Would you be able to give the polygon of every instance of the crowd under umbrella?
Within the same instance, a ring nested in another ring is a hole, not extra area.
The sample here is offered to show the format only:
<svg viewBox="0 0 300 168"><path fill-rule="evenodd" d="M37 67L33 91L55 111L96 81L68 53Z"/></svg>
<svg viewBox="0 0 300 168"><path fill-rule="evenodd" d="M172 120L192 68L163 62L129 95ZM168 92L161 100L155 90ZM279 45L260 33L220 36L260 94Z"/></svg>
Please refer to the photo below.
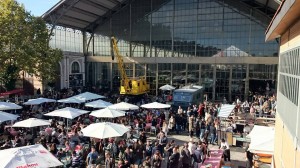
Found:
<svg viewBox="0 0 300 168"><path fill-rule="evenodd" d="M107 108L102 109L98 110L92 111L92 113L90 113L90 115L98 118L114 118L118 117L125 116L126 112L124 111L117 110L113 109L111 109L107 107Z"/></svg>
<svg viewBox="0 0 300 168"><path fill-rule="evenodd" d="M104 101L105 100L98 99L100 100L93 101L85 104L86 107L99 108L105 108L109 106L114 105L112 103Z"/></svg>
<svg viewBox="0 0 300 168"><path fill-rule="evenodd" d="M43 103L47 103L56 102L56 100L54 99L42 98L39 98L35 99L30 99L26 102L22 104L27 105L38 105Z"/></svg>
<svg viewBox="0 0 300 168"><path fill-rule="evenodd" d="M43 115L49 116L60 117L64 118L71 119L71 120L81 115L88 113L89 111L68 107L66 107L61 109L55 110L53 111L45 114ZM68 125L67 126L68 128Z"/></svg>
<svg viewBox="0 0 300 168"><path fill-rule="evenodd" d="M151 102L153 103L149 103L147 104L141 105L142 108L153 109L162 109L169 108L172 106L168 104L165 104L157 102Z"/></svg>
<svg viewBox="0 0 300 168"><path fill-rule="evenodd" d="M175 87L168 84L162 86L158 89L165 91L170 91L175 89Z"/></svg>
<svg viewBox="0 0 300 168"><path fill-rule="evenodd" d="M108 107L111 109L122 110L126 111L127 110L137 110L140 108L136 105L124 102L119 102L121 103L114 104Z"/></svg>
<svg viewBox="0 0 300 168"><path fill-rule="evenodd" d="M0 167L7 168L11 168L16 167L14 168L23 167L53 167L62 166L63 164L52 154L40 144L35 145L27 146L26 146L1 150L0 151L0 158L3 158L0 163Z"/></svg>
<svg viewBox="0 0 300 168"><path fill-rule="evenodd" d="M50 121L46 120L39 119L35 118L31 118L21 121L15 123L12 127L17 127L30 128L42 126L46 126L51 124Z"/></svg>
<svg viewBox="0 0 300 168"><path fill-rule="evenodd" d="M6 102L0 102L0 110L13 110L22 109L22 106L20 106L14 103Z"/></svg>
<svg viewBox="0 0 300 168"><path fill-rule="evenodd" d="M107 138L118 137L122 136L127 132L129 131L129 128L122 124L118 124L109 122L100 122L102 123L97 123L91 124L85 128L81 130L84 136L94 138L104 139Z"/></svg>
<svg viewBox="0 0 300 168"><path fill-rule="evenodd" d="M7 121L11 121L15 120L20 116L12 114L0 111L0 123L3 122Z"/></svg>

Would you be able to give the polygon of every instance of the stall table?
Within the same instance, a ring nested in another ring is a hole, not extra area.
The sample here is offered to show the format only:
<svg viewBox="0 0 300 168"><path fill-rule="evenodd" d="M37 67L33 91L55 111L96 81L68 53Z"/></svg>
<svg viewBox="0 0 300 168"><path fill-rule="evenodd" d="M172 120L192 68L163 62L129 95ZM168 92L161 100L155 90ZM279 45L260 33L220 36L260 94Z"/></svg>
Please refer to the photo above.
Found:
<svg viewBox="0 0 300 168"><path fill-rule="evenodd" d="M219 168L221 167L221 163L223 152L222 148L217 150L210 150L210 157L207 157L203 164L200 163L198 167L201 168L207 168L208 165L210 165L212 166L208 168Z"/></svg>

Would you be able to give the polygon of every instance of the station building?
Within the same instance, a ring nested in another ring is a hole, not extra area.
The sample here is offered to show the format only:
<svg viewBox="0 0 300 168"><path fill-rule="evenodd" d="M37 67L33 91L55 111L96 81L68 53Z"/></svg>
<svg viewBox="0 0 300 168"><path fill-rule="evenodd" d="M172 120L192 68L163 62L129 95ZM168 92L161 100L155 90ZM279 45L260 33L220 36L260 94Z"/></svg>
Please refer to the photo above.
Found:
<svg viewBox="0 0 300 168"><path fill-rule="evenodd" d="M49 28L54 34L50 43L52 47L61 48L65 53L64 58L60 63L58 88L78 87L86 85L99 87L104 89L117 90L119 85L119 73L116 60L112 60L112 49L110 40L112 35L117 38L120 51L123 56L127 75L131 77L146 76L147 81L150 85L152 94L158 94L158 88L167 83L178 87L188 84L195 84L204 86L209 99L217 101L225 98L230 101L236 98L246 99L255 92L261 92L268 87L270 91L276 91L278 64L279 41L276 37L265 43L265 32L280 3L280 0L62 0L42 16L49 24Z"/></svg>

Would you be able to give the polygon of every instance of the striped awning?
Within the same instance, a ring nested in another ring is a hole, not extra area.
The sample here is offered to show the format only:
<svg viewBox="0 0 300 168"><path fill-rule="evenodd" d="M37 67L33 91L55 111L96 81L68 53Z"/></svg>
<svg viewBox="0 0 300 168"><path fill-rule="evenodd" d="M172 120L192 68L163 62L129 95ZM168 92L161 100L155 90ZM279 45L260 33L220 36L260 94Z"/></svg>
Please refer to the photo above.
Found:
<svg viewBox="0 0 300 168"><path fill-rule="evenodd" d="M218 117L222 118L226 118L229 117L229 116L235 107L237 105L224 104L223 106L222 104L220 111L218 115Z"/></svg>

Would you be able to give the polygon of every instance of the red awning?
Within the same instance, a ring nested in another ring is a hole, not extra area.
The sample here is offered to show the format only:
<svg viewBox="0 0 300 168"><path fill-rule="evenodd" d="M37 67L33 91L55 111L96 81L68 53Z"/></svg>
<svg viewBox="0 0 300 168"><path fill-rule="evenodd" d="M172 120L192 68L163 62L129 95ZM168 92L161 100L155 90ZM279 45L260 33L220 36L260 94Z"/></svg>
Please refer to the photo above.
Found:
<svg viewBox="0 0 300 168"><path fill-rule="evenodd" d="M13 94L22 94L23 93L23 89L17 89L9 91L1 93L0 92L0 96L7 96Z"/></svg>

